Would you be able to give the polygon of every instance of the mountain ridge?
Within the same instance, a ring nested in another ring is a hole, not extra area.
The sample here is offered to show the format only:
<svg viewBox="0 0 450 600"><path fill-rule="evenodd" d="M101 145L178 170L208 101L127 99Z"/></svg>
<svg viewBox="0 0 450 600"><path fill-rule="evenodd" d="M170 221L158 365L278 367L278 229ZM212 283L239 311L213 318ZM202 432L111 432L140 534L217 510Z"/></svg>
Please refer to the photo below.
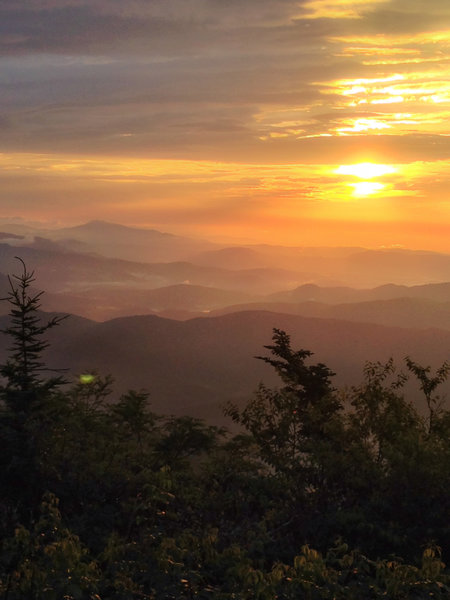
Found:
<svg viewBox="0 0 450 600"><path fill-rule="evenodd" d="M311 362L322 362L339 375L335 380L338 386L357 384L361 381L364 361L386 361L392 356L400 365L407 354L418 362L436 367L448 359L450 344L450 332L437 329L419 330L349 322L336 319L319 319L262 311L248 311L211 318L197 318L185 321L176 321L151 315L118 318L101 323L67 319L57 328L49 333L50 347L45 355L46 364L56 368L70 368L73 375L97 370L103 374L111 373L115 377L117 393L144 388L149 390L155 410L177 414L189 414L223 422L221 406L229 400L244 403L263 380L268 386L281 384L267 364L253 358L265 353L263 346L270 344L273 328L283 329L291 336L293 348L306 348L314 353ZM0 360L4 360L8 341L1 337ZM0 322L5 323L5 317L1 317Z"/></svg>

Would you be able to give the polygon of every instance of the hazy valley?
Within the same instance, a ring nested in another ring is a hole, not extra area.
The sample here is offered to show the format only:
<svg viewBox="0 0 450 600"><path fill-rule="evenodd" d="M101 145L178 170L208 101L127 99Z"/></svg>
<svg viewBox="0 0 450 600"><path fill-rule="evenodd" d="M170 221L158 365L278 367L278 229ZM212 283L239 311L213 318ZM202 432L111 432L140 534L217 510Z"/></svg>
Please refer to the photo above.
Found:
<svg viewBox="0 0 450 600"><path fill-rule="evenodd" d="M46 290L42 298L43 310L73 314L53 333L47 361L56 367L70 367L73 376L91 370L115 376L117 393L132 388L150 390L154 408L171 412L220 419L221 407L229 398L243 403L262 380L275 383L269 368L253 357L262 354L275 326L291 334L294 346L313 350L316 358L338 373L336 386L359 383L365 361L384 361L393 356L400 366L406 354L435 366L448 358L450 347L450 255L394 249L366 250L362 248L295 248L274 246L220 247L207 242L95 221L83 226L56 230L36 230L13 224L2 224L0 251L0 291L4 297L9 286L6 275L17 272L20 266L14 257L19 255L36 274L35 289ZM3 315L9 310L6 302L1 307Z"/></svg>

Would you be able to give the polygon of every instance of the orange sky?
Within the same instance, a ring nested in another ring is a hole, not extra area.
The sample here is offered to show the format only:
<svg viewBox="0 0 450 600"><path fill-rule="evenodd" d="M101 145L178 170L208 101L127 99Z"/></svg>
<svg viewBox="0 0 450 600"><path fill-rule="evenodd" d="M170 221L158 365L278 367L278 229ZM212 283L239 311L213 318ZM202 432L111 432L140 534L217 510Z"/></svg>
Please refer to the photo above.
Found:
<svg viewBox="0 0 450 600"><path fill-rule="evenodd" d="M244 0L240 3L215 0L126 0L122 2L58 0L18 1L0 7L1 110L0 183L2 193L0 216L73 224L101 219L212 239L310 245L402 246L450 252L450 133L448 125L450 114L450 3L446 0L428 0L426 15L420 0L304 0Z"/></svg>

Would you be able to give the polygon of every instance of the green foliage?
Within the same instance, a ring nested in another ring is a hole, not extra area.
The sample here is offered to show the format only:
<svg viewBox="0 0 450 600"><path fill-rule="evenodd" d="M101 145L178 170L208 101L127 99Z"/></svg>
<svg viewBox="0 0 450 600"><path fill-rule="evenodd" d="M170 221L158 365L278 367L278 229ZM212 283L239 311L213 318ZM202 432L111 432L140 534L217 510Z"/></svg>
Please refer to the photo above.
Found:
<svg viewBox="0 0 450 600"><path fill-rule="evenodd" d="M43 323L39 313L41 293L31 294L31 286L34 280L33 272L28 272L23 261L18 259L22 266L22 273L8 278L10 286L9 297L2 299L10 303L9 324L2 332L10 338L9 358L0 368L0 375L3 379L0 389L0 444L2 451L0 458L0 485L3 491L0 501L0 535L12 527L15 518L21 518L25 523L33 518L46 487L39 468L42 463L41 447L45 445L46 433L45 428L49 421L55 397L64 380L61 376L44 377L44 373L49 371L42 360L42 354L49 344L44 337L47 331L59 324L65 317L57 316Z"/></svg>
<svg viewBox="0 0 450 600"><path fill-rule="evenodd" d="M284 494L279 493L278 526L270 525L268 538L273 540L278 553L282 537L287 554L294 552L296 541L312 542L321 549L326 549L331 540L341 537L373 556L393 553L410 558L417 558L420 546L437 540L448 549L450 540L447 516L450 505L446 491L450 483L449 440L449 412L435 410L432 431L425 420L401 393L407 376L396 373L392 359L385 363L367 363L363 383L341 394L332 389L330 381L331 372L321 365L307 366L304 361L312 355L309 351L292 351L289 336L275 329L272 345L267 347L275 358L264 358L280 374L284 387L274 390L261 386L252 400L241 410L230 404L226 410L233 420L246 428L259 449L259 455L271 468L271 475L283 488ZM447 369L445 363L426 389L431 393L445 380ZM416 372L423 386L429 369ZM412 369L413 362L407 359L407 366Z"/></svg>
<svg viewBox="0 0 450 600"><path fill-rule="evenodd" d="M95 599L100 597L96 594L99 574L96 564L90 559L86 550L75 535L62 525L57 498L51 494L46 494L41 504L39 517L30 531L21 524L16 529L13 536L3 542L0 556L2 568L2 576L0 580L0 596L12 600L20 600L27 598L38 600L58 600L63 597L68 600Z"/></svg>
<svg viewBox="0 0 450 600"><path fill-rule="evenodd" d="M275 329L269 356L261 358L279 374L282 387L273 390L262 385L243 409L230 403L225 411L241 429L235 437L192 417L159 416L152 411L146 391L131 391L113 400L113 379L92 373L63 388L59 378L43 379L44 368L40 356L47 344L41 336L58 321L38 324L39 297L27 294L33 276L24 268L17 288L11 279L12 325L4 331L14 340L9 359L1 371L7 382L1 390L0 431L0 599L73 600L190 600L194 598L221 600L355 600L449 598L450 574L443 561L450 551L450 415L436 395L449 370L446 362L435 374L407 358L406 367L415 375L428 402L429 414L424 417L404 397L405 376L396 372L393 362L366 364L363 383L339 393L331 384L332 373L324 364L308 364L312 352L292 349L288 334Z"/></svg>
<svg viewBox="0 0 450 600"><path fill-rule="evenodd" d="M164 461L168 464L185 464L185 460L190 458L196 455L211 451L216 444L218 436L223 435L224 431L212 426L206 426L201 420L186 416L177 418L171 417L165 420L163 428L164 434L157 446L157 450L164 457Z"/></svg>
<svg viewBox="0 0 450 600"><path fill-rule="evenodd" d="M305 359L309 358L313 353L307 350L303 350L293 351L291 347L290 338L284 331L277 329L273 329L273 345L264 346L266 349L270 350L273 357L257 357L272 366L285 384L283 391L295 393L300 403L305 404L313 403L319 399L329 394L332 390L330 379L334 374L328 367L321 363L310 366L305 365Z"/></svg>
<svg viewBox="0 0 450 600"><path fill-rule="evenodd" d="M410 357L406 357L406 364L408 368L416 377L420 383L420 388L424 393L429 413L429 427L430 433L435 423L435 416L439 414L442 408L440 402L441 398L435 394L435 390L443 383L445 382L450 372L450 363L446 361L438 368L434 377L430 376L431 368L430 366L424 367L411 360Z"/></svg>
<svg viewBox="0 0 450 600"><path fill-rule="evenodd" d="M333 393L330 379L333 374L324 364L306 365L305 360L311 356L312 352L301 350L296 352L291 349L289 335L275 328L273 337L274 345L266 346L275 358L267 357L258 357L273 366L285 385L281 390L271 390L261 384L253 400L249 402L242 412L230 402L225 411L234 421L244 426L253 436L260 448L262 457L272 466L282 472L297 470L310 462L311 455L310 451L311 447L333 437L333 429L336 423L336 418L343 406Z"/></svg>

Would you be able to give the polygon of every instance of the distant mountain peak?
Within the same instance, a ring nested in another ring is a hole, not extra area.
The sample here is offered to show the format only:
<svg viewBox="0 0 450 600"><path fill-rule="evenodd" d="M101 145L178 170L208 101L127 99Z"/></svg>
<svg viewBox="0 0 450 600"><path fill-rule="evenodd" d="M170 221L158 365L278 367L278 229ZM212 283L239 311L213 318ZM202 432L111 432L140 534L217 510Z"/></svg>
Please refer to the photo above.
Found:
<svg viewBox="0 0 450 600"><path fill-rule="evenodd" d="M22 235L18 235L13 233L7 232L0 232L0 239L11 239L20 240L24 239L24 236Z"/></svg>
<svg viewBox="0 0 450 600"><path fill-rule="evenodd" d="M92 220L83 224L65 229L65 231L77 231L79 232L84 231L92 233L105 233L110 234L116 232L140 234L155 235L173 238L178 237L172 234L163 232L153 229L140 228L111 222L102 220Z"/></svg>

